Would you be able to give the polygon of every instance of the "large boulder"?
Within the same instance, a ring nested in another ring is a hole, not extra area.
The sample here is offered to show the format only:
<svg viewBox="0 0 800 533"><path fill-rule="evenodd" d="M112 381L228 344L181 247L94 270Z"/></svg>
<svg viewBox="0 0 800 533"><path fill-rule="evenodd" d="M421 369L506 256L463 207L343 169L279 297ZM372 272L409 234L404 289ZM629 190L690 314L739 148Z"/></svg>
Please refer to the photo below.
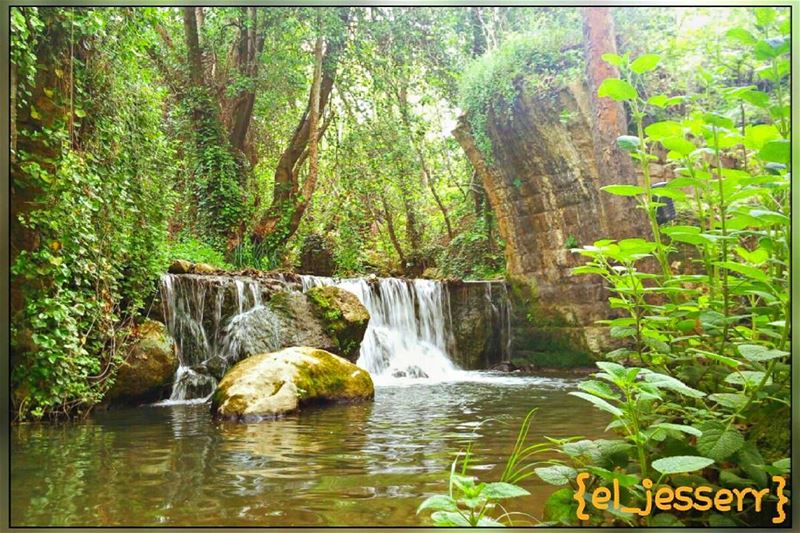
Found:
<svg viewBox="0 0 800 533"><path fill-rule="evenodd" d="M354 362L358 359L361 342L365 334L370 317L368 312L355 295L338 287L328 286L311 288L306 294L311 302L317 316L322 322L324 330L334 343L332 350L350 361Z"/></svg>
<svg viewBox="0 0 800 533"><path fill-rule="evenodd" d="M295 411L304 406L317 403L350 402L369 400L374 397L374 387L369 373L346 360L326 351L307 347L292 347L277 352L254 355L236 364L226 373L212 397L212 414L217 418L244 420L248 421L275 417Z"/></svg>
<svg viewBox="0 0 800 533"><path fill-rule="evenodd" d="M178 366L178 360L173 341L163 323L147 319L131 333L137 337L130 346L125 362L119 368L115 382L108 394L109 400L124 402L151 401L159 399L168 388L171 383Z"/></svg>

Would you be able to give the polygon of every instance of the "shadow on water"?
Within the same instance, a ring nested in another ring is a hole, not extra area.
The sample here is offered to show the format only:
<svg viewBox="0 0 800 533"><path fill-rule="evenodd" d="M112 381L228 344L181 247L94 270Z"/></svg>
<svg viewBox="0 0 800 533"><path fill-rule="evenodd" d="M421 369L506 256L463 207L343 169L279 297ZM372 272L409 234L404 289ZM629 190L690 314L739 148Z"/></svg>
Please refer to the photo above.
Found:
<svg viewBox="0 0 800 533"><path fill-rule="evenodd" d="M580 400L567 394L576 381L552 378L494 377L476 373L474 381L378 387L374 403L316 408L275 421L247 424L212 421L206 405L178 405L103 412L80 424L15 426L12 433L11 518L15 525L422 525L414 510L426 495L447 491L447 470L456 453L472 441L475 458L474 473L486 480L498 479L522 419L530 408L539 407L530 436L534 440L575 435L599 437L607 420ZM526 486L533 495L515 502L516 508L540 517L543 501L554 488L530 479Z"/></svg>

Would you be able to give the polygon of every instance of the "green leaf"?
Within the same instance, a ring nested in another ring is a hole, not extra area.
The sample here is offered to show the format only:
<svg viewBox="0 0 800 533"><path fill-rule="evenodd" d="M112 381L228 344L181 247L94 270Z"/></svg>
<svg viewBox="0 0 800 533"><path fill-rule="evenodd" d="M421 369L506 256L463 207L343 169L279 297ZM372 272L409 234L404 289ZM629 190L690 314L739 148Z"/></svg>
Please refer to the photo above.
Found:
<svg viewBox="0 0 800 533"><path fill-rule="evenodd" d="M491 499L504 499L513 498L530 495L528 491L516 485L504 482L495 482L491 483L487 483L484 487L482 494L484 496Z"/></svg>
<svg viewBox="0 0 800 533"><path fill-rule="evenodd" d="M593 474L607 481L612 482L616 479L622 487L629 487L634 485L640 481L635 475L626 474L614 471L610 471L606 469L594 466L588 466L587 470Z"/></svg>
<svg viewBox="0 0 800 533"><path fill-rule="evenodd" d="M606 78L601 84L598 89L598 97L609 97L617 101L625 101L635 99L638 95L636 90L629 82L616 78Z"/></svg>
<svg viewBox="0 0 800 533"><path fill-rule="evenodd" d="M432 513L431 518L437 527L470 527L473 525L463 516L459 512L440 511Z"/></svg>
<svg viewBox="0 0 800 533"><path fill-rule="evenodd" d="M766 487L768 482L767 473L761 468L764 464L764 460L756 445L751 442L746 442L736 454L736 461L747 475L751 479L760 487Z"/></svg>
<svg viewBox="0 0 800 533"><path fill-rule="evenodd" d="M627 135L623 135L618 137L616 141L619 148L624 151L628 152L632 152L637 151L641 143L639 137Z"/></svg>
<svg viewBox="0 0 800 533"><path fill-rule="evenodd" d="M619 400L619 396L611 389L609 385L603 382L595 380L586 380L579 383L578 386L580 389L593 395L598 396L607 400Z"/></svg>
<svg viewBox="0 0 800 533"><path fill-rule="evenodd" d="M690 351L701 354L705 357L716 361L730 367L735 368L739 366L741 362L732 358L711 352L699 349L689 348L689 352Z"/></svg>
<svg viewBox="0 0 800 533"><path fill-rule="evenodd" d="M735 429L717 421L709 421L700 425L699 428L702 432L702 436L698 438L696 446L698 451L708 457L717 461L722 461L737 452L744 444L744 439L740 433Z"/></svg>
<svg viewBox="0 0 800 533"><path fill-rule="evenodd" d="M424 510L445 511L458 511L458 507L455 501L448 496L442 495L434 495L429 497L418 506L416 513L418 514Z"/></svg>
<svg viewBox="0 0 800 533"><path fill-rule="evenodd" d="M726 34L727 37L738 41L743 44L752 46L756 44L757 40L753 37L751 33L746 30L742 28L734 28L727 31Z"/></svg>
<svg viewBox="0 0 800 533"><path fill-rule="evenodd" d="M626 59L617 54L610 53L606 53L601 56L602 60L610 64L618 67L624 65Z"/></svg>
<svg viewBox="0 0 800 533"><path fill-rule="evenodd" d="M678 424L668 423L659 423L654 425L650 427L659 428L678 431L699 437L702 435L702 431L692 426Z"/></svg>
<svg viewBox="0 0 800 533"><path fill-rule="evenodd" d="M731 373L725 378L725 382L735 385L750 387L754 387L758 385L764 377L764 372L758 371L741 371L737 373ZM772 379L768 378L764 384L772 384Z"/></svg>
<svg viewBox="0 0 800 533"><path fill-rule="evenodd" d="M690 141L686 139L681 135L676 136L666 137L660 140L661 144L668 150L674 151L684 157L692 153L697 147Z"/></svg>
<svg viewBox="0 0 800 533"><path fill-rule="evenodd" d="M715 113L704 113L703 116L703 120L709 125L714 126L718 128L733 129L734 125L733 121L729 118L719 114Z"/></svg>
<svg viewBox="0 0 800 533"><path fill-rule="evenodd" d="M543 517L545 520L564 525L570 525L576 523L576 516L577 502L574 498L572 488L564 488L556 491L548 497L545 503Z"/></svg>
<svg viewBox="0 0 800 533"><path fill-rule="evenodd" d="M781 135L775 126L770 124L759 124L761 125L747 126L745 130L745 146L751 149L758 150L762 149L767 142L780 139Z"/></svg>
<svg viewBox="0 0 800 533"><path fill-rule="evenodd" d="M641 74L650 71L656 67L660 60L660 56L653 54L643 54L636 59L630 64L630 68L634 73Z"/></svg>
<svg viewBox="0 0 800 533"><path fill-rule="evenodd" d="M602 399L592 395L586 393L573 391L568 394L579 397L592 403L597 407L602 410L610 413L616 416L622 416L622 411L618 408L612 405L606 401Z"/></svg>
<svg viewBox="0 0 800 533"><path fill-rule="evenodd" d="M791 469L791 458L784 458L774 461L771 465L781 470L786 474L790 473Z"/></svg>
<svg viewBox="0 0 800 533"><path fill-rule="evenodd" d="M659 388L672 390L686 396L697 398L705 396L705 393L688 386L676 378L662 374L653 372L645 374L644 378L647 382Z"/></svg>
<svg viewBox="0 0 800 533"><path fill-rule="evenodd" d="M651 138L655 140L664 139L670 137L683 137L683 128L679 123L672 121L661 121L648 125L645 129L645 133Z"/></svg>
<svg viewBox="0 0 800 533"><path fill-rule="evenodd" d="M610 185L602 187L601 186L601 190L619 196L634 196L645 192L644 188L634 185Z"/></svg>
<svg viewBox="0 0 800 533"><path fill-rule="evenodd" d="M714 460L706 457L696 456L673 456L653 461L651 466L660 473L665 475L690 472L704 469L714 463Z"/></svg>
<svg viewBox="0 0 800 533"><path fill-rule="evenodd" d="M765 283L769 283L770 279L768 275L760 269L747 265L730 261L726 261L724 262L715 262L715 264L723 268L736 272L745 276Z"/></svg>
<svg viewBox="0 0 800 533"><path fill-rule="evenodd" d="M761 362L779 358L788 357L791 353L775 349L769 349L763 346L757 345L746 345L739 345L738 348L739 353L746 359L751 362Z"/></svg>
<svg viewBox="0 0 800 533"><path fill-rule="evenodd" d="M543 481L556 486L569 484L568 483L578 475L574 468L564 465L551 465L553 466L535 468L534 471Z"/></svg>
<svg viewBox="0 0 800 533"><path fill-rule="evenodd" d="M764 161L779 163L788 165L790 158L790 144L789 140L783 139L778 140L772 140L765 143L757 155L758 158Z"/></svg>

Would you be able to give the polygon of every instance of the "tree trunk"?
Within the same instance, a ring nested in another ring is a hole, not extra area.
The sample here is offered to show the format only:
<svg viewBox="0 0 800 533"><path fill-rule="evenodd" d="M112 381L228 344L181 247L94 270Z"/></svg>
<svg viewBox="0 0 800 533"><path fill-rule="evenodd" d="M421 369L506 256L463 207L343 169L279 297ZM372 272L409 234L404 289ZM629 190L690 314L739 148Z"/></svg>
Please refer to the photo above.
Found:
<svg viewBox="0 0 800 533"><path fill-rule="evenodd" d="M323 114L327 106L334 83L338 61L344 42L340 40L329 40L323 54L317 57L319 78L313 81L306 110L300 120L288 145L279 159L274 176L273 198L269 208L256 224L251 235L251 241L257 245L257 255L272 257L296 232L316 184L316 176L309 176L301 191L299 181L299 174L301 166L310 155L311 123L312 107L317 106L316 120ZM345 23L348 19L349 11L343 10L340 16ZM318 85L318 97L314 96L314 84ZM319 139L326 127L324 123L317 137Z"/></svg>
<svg viewBox="0 0 800 533"><path fill-rule="evenodd" d="M617 137L627 134L627 121L622 104L610 98L601 98L597 96L598 86L607 78L620 77L617 68L601 59L603 54L617 52L612 12L609 7L590 7L583 9L584 39L584 49L586 61L586 73L591 106L593 114L592 127L595 155L600 167L599 171L600 181L596 188L612 184L637 184L637 175L629 157L618 149L616 142ZM636 235L640 235L643 230L643 221L633 199L602 193L600 199L602 215L600 219L606 222L605 233L611 237L618 238Z"/></svg>

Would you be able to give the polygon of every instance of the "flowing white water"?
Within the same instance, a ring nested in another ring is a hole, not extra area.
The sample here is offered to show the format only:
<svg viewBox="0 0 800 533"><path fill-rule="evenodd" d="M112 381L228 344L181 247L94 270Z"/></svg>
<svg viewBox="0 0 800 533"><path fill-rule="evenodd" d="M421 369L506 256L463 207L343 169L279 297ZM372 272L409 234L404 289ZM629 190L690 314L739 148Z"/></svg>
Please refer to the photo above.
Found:
<svg viewBox="0 0 800 533"><path fill-rule="evenodd" d="M444 283L428 280L408 280L392 278L379 278L371 281L361 278L336 280L331 278L305 275L301 277L303 292L314 286L336 286L355 294L370 314L370 320L360 350L360 356L356 364L369 371L378 383L392 382L400 378L426 378L438 381L455 379L459 373L458 368L447 355L449 347L453 345L448 295Z"/></svg>
<svg viewBox="0 0 800 533"><path fill-rule="evenodd" d="M271 347L277 349L280 344L280 334L278 320L271 311L262 304L260 289L257 281L244 278L217 278L198 276L178 276L167 274L161 279L161 294L166 325L178 348L179 366L168 403L186 402L192 400L203 401L211 396L218 382L211 371L213 367L219 376L225 368L239 357L243 344L247 342L254 328L258 328L261 338L269 338ZM225 317L225 311L232 312L231 316Z"/></svg>

